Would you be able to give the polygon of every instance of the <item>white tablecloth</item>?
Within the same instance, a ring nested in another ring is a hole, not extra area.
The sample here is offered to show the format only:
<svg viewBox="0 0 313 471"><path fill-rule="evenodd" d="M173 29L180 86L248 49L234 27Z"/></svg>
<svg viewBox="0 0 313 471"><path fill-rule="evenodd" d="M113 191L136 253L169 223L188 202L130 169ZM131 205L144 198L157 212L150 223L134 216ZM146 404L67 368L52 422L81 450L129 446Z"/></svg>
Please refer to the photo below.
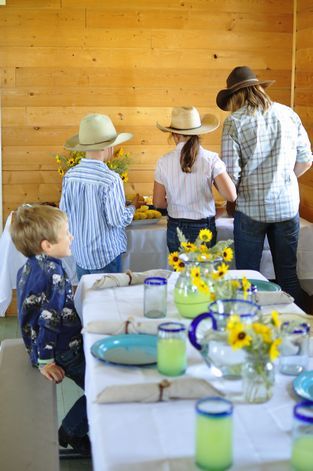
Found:
<svg viewBox="0 0 313 471"><path fill-rule="evenodd" d="M151 373L151 368L124 367L111 365L99 361L90 354L92 344L104 336L84 332L84 344L86 360L86 386L87 406L92 446L93 466L94 471L189 471L196 469L193 463L194 447L194 400L178 400L165 403L140 404L136 403L112 404L95 404L96 395L108 384L133 382L134 378L144 381ZM292 409L294 402L289 392L292 378L278 374L273 398L267 403L260 405L236 404L234 414L234 465L231 470L243 471L287 470L291 446L291 437ZM83 277L78 287L76 298L78 305L78 310L82 310L83 322L85 326L91 321L107 319L114 320L124 320L130 316L139 317L143 315L143 286L109 289L96 291L90 289L98 275L88 275ZM192 360L192 369L197 368L205 373L209 372L198 353L191 346L187 356ZM169 281L168 317L178 317L171 293L177 274L173 274ZM300 309L293 304L286 306L266 306L266 313L276 307L280 312L301 313ZM245 275L251 278L265 279L257 272L247 270L230 272L235 277Z"/></svg>
<svg viewBox="0 0 313 471"><path fill-rule="evenodd" d="M167 268L167 258L168 254L166 242L166 217L157 224L149 225L130 225L127 229L127 236L128 242L127 251L122 258L122 265L123 271L130 269L134 271L143 271L156 268ZM18 270L25 262L25 257L16 250L9 234L10 215L0 238L0 316L3 316L12 299L12 291L16 286L16 275ZM302 285L308 294L313 294L313 224L301 218L301 226L298 250L298 274ZM218 235L218 240L233 239L233 218L227 218L221 217L216 220ZM262 256L260 271L267 279L275 279L271 254L266 239ZM63 260L63 264L73 284L77 283L74 257L68 257Z"/></svg>

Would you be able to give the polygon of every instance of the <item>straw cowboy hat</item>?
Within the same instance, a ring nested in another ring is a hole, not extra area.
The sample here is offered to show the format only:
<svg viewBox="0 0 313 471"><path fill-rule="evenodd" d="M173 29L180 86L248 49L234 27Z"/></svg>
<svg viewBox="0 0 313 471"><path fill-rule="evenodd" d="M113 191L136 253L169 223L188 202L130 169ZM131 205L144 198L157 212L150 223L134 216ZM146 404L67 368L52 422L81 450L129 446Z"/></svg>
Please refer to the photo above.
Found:
<svg viewBox="0 0 313 471"><path fill-rule="evenodd" d="M157 122L156 125L161 131L166 132L170 132L178 134L189 135L196 135L208 133L213 131L218 128L219 124L219 119L215 115L211 114L207 114L201 119L198 110L194 107L174 107L172 110L171 120L171 124L168 126L163 126Z"/></svg>
<svg viewBox="0 0 313 471"><path fill-rule="evenodd" d="M64 146L67 149L75 151L83 151L102 150L106 148L118 145L132 138L134 136L130 133L122 133L118 134L111 120L108 116L99 114L89 114L80 121L79 134L75 135L67 140Z"/></svg>
<svg viewBox="0 0 313 471"><path fill-rule="evenodd" d="M227 112L227 103L230 96L239 90L245 88L256 85L260 85L265 88L273 84L275 81L271 80L263 81L258 80L255 73L247 66L240 66L233 69L227 79L227 88L219 91L216 98L216 102L219 108Z"/></svg>

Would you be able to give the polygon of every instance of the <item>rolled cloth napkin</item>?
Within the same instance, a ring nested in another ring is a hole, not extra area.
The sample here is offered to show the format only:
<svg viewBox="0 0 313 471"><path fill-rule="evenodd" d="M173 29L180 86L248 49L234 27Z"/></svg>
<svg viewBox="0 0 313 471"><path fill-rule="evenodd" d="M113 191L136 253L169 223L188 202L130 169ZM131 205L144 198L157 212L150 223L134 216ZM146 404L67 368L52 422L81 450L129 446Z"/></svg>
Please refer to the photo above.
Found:
<svg viewBox="0 0 313 471"><path fill-rule="evenodd" d="M124 321L112 321L108 320L94 321L89 322L83 330L83 332L108 335L131 334L145 334L156 335L158 332L158 327L161 323L168 322L177 322L178 319L163 318L157 319L150 319L140 320L130 317ZM190 321L179 319L179 322L183 322L187 326L189 325Z"/></svg>
<svg viewBox="0 0 313 471"><path fill-rule="evenodd" d="M122 384L109 386L96 396L96 403L110 403L139 402L148 403L166 401L178 399L198 399L207 395L218 395L223 396L224 394L209 383L206 380L194 377L182 378L171 381L164 379L160 382L154 383Z"/></svg>
<svg viewBox="0 0 313 471"><path fill-rule="evenodd" d="M258 291L255 295L256 303L262 305L283 304L290 304L294 302L294 298L290 295L287 293L283 291L270 292L264 291Z"/></svg>
<svg viewBox="0 0 313 471"><path fill-rule="evenodd" d="M157 269L141 272L133 272L129 270L126 273L108 274L103 275L103 276L95 281L92 287L94 289L101 289L117 287L122 287L139 284L143 284L145 279L149 277L158 277L169 278L172 273L173 272L169 270Z"/></svg>

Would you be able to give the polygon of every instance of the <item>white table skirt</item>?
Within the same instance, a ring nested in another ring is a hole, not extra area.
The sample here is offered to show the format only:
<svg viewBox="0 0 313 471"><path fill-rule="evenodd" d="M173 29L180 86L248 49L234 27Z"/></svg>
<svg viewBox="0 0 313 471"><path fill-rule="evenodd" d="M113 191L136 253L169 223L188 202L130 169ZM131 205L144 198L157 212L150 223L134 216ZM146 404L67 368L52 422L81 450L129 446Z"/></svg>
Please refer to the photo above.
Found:
<svg viewBox="0 0 313 471"><path fill-rule="evenodd" d="M194 447L194 400L178 400L165 403L140 404L136 403L112 404L97 404L94 399L107 383L114 384L115 379L132 382L132 375L145 377L144 368L139 373L137 367L124 367L111 365L99 361L90 354L90 349L93 343L104 336L84 332L84 344L86 360L86 387L87 407L92 447L93 467L94 471L191 471L196 469L193 463ZM278 374L273 397L269 402L259 405L235 405L234 418L234 465L231 470L249 471L274 470L287 471L291 447L291 432L293 400L288 392L293 378ZM82 309L83 323L86 327L88 322L102 319L118 320L125 319L130 316L139 317L143 315L143 286L109 289L95 291L90 289L98 275L88 275L83 277L79 284L76 296L78 311ZM179 317L173 302L172 291L177 275L173 274L169 281L168 317ZM193 365L208 371L199 354L189 345L188 357L193 356ZM266 312L270 312L273 308L287 312L302 313L300 309L293 304L286 306L266 306ZM239 277L243 274L251 278L265 279L256 271L231 271L232 276Z"/></svg>
<svg viewBox="0 0 313 471"><path fill-rule="evenodd" d="M166 242L166 217L157 224L151 225L130 225L127 229L127 251L122 258L122 265L123 271L130 269L134 271L143 271L155 268L167 268L167 260L168 252ZM12 298L12 290L16 288L16 277L18 269L25 263L25 257L16 250L9 233L10 219L9 215L0 242L0 255L1 259L0 270L0 316L4 316ZM313 294L313 224L301 218L301 226L298 250L298 274L302 285L308 294ZM268 280L275 278L270 250L266 239L262 256L260 271ZM218 240L233 239L233 219L221 217L216 220L218 235ZM73 284L77 284L75 260L71 257L63 258L63 264Z"/></svg>

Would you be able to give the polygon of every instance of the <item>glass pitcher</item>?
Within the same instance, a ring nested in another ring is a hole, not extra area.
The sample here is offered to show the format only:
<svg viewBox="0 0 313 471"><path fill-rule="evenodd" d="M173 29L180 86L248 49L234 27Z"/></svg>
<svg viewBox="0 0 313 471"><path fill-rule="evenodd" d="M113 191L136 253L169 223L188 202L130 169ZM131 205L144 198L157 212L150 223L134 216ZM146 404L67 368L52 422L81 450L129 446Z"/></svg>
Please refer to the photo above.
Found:
<svg viewBox="0 0 313 471"><path fill-rule="evenodd" d="M244 324L250 324L259 320L261 311L260 306L250 301L238 299L225 299L215 301L209 305L209 312L202 313L193 320L190 325L188 335L191 344L199 351L214 375L220 377L224 377L230 379L237 379L241 377L241 369L246 357L246 352L241 349L234 350L228 342L228 333L226 329L227 321L231 315L236 315L240 317L240 321Z"/></svg>

